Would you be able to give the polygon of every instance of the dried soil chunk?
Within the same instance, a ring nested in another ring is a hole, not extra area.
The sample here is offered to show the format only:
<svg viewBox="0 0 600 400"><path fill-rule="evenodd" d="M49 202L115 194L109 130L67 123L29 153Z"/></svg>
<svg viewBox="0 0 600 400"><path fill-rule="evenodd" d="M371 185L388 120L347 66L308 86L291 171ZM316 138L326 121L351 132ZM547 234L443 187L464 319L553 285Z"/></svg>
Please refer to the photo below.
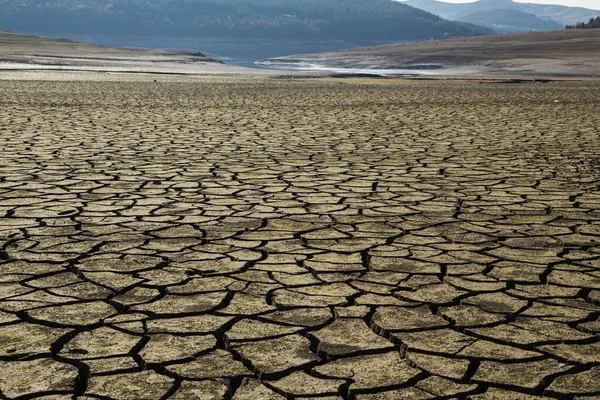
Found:
<svg viewBox="0 0 600 400"><path fill-rule="evenodd" d="M300 308L284 311L278 311L264 315L261 318L270 320L281 323L300 326L311 327L321 325L328 321L332 316L331 311L327 308Z"/></svg>
<svg viewBox="0 0 600 400"><path fill-rule="evenodd" d="M560 340L566 337L572 340L583 340L587 339L591 336L569 327L566 323L557 322L535 318L525 318L518 318L511 324L538 334L548 336L556 340Z"/></svg>
<svg viewBox="0 0 600 400"><path fill-rule="evenodd" d="M541 353L529 351L506 345L502 345L483 340L477 340L477 341L461 350L458 355L483 359L504 360L509 360L526 359L540 357Z"/></svg>
<svg viewBox="0 0 600 400"><path fill-rule="evenodd" d="M274 387L287 394L298 396L309 395L336 395L341 385L345 383L345 380L329 379L321 379L313 377L303 372L295 372L274 382L269 382L268 385Z"/></svg>
<svg viewBox="0 0 600 400"><path fill-rule="evenodd" d="M417 303L410 301L401 300L393 296L389 295L380 295L369 293L362 295L355 300L356 305L364 305L369 306L373 305L378 306L390 306L409 307L414 306L419 303Z"/></svg>
<svg viewBox="0 0 600 400"><path fill-rule="evenodd" d="M501 325L481 328L469 329L469 332L473 332L477 334L510 343L525 345L538 343L561 338L562 337L568 337L572 339L585 339L590 337L590 336L573 329L565 325L548 321L536 320L533 325L524 319L519 319L512 324ZM540 326L536 326L538 322Z"/></svg>
<svg viewBox="0 0 600 400"><path fill-rule="evenodd" d="M552 359L522 363L503 363L487 361L482 362L479 368L473 378L474 381L488 382L498 385L508 385L519 386L532 389L540 385L546 376L565 371L573 366L561 363Z"/></svg>
<svg viewBox="0 0 600 400"><path fill-rule="evenodd" d="M246 319L244 319L232 326L232 328L225 335L226 339L230 341L239 341L255 339L261 339L278 336L279 336L292 334L303 328L299 327L278 325L270 323Z"/></svg>
<svg viewBox="0 0 600 400"><path fill-rule="evenodd" d="M539 348L540 350L554 355L572 362L584 363L589 363L600 362L600 343L594 343L592 344L564 344L546 345Z"/></svg>
<svg viewBox="0 0 600 400"><path fill-rule="evenodd" d="M204 400L223 399L227 391L227 385L215 381L208 380L204 381L183 381L176 393L168 399L181 400Z"/></svg>
<svg viewBox="0 0 600 400"><path fill-rule="evenodd" d="M159 374L153 371L139 372L106 376L92 376L89 381L86 394L90 395L103 396L124 400L137 400L141 399L154 400L159 400L169 391L173 384L173 379Z"/></svg>
<svg viewBox="0 0 600 400"><path fill-rule="evenodd" d="M148 303L134 306L131 310L150 312L159 315L171 315L180 314L199 313L208 311L220 305L224 300L227 294L226 292L216 292L214 293L205 293L186 296L174 295L168 295L158 300Z"/></svg>
<svg viewBox="0 0 600 400"><path fill-rule="evenodd" d="M425 274L436 274L440 272L440 267L438 264L406 259L405 258L385 257L373 256L370 261L372 269L376 271L395 272Z"/></svg>
<svg viewBox="0 0 600 400"><path fill-rule="evenodd" d="M109 288L115 291L120 291L131 286L141 283L143 280L126 273L104 272L83 272L83 276L90 281L95 284L105 287Z"/></svg>
<svg viewBox="0 0 600 400"><path fill-rule="evenodd" d="M201 356L194 360L181 364L168 365L167 370L185 378L194 379L203 379L230 378L242 376L249 376L250 372L245 368L241 362L235 361L230 353L219 349L208 354Z"/></svg>
<svg viewBox="0 0 600 400"><path fill-rule="evenodd" d="M521 300L505 294L503 293L487 293L465 299L462 304L474 305L486 311L493 313L503 313L508 314L516 312L528 304L527 300Z"/></svg>
<svg viewBox="0 0 600 400"><path fill-rule="evenodd" d="M279 307L324 307L332 305L343 305L349 303L345 297L316 295L309 295L285 289L275 291L273 298L273 304Z"/></svg>
<svg viewBox="0 0 600 400"><path fill-rule="evenodd" d="M265 400L285 400L285 397L278 394L274 392L270 389L263 385L260 381L253 379L245 378L240 386L236 392L232 400L254 400L258 399Z"/></svg>
<svg viewBox="0 0 600 400"><path fill-rule="evenodd" d="M13 322L17 322L21 320L20 319L14 315L12 314L1 311L0 312L0 324L4 324Z"/></svg>
<svg viewBox="0 0 600 400"><path fill-rule="evenodd" d="M310 333L319 340L318 352L333 356L338 355L345 355L360 351L377 350L394 347L392 343L370 330L363 320L352 318L343 318L337 320L318 331Z"/></svg>
<svg viewBox="0 0 600 400"><path fill-rule="evenodd" d="M536 396L532 395L525 394L513 391L495 388L489 388L484 394L470 395L470 399L475 400L540 400L547 399L547 397Z"/></svg>
<svg viewBox="0 0 600 400"><path fill-rule="evenodd" d="M0 356L30 355L42 353L50 353L50 345L70 330L65 329L53 328L26 323L20 323L13 325L0 326Z"/></svg>
<svg viewBox="0 0 600 400"><path fill-rule="evenodd" d="M445 304L453 302L457 297L469 293L458 289L448 284L441 283L437 284L423 286L414 292L400 292L401 297L411 300L431 304Z"/></svg>
<svg viewBox="0 0 600 400"><path fill-rule="evenodd" d="M401 358L398 352L393 351L388 353L339 359L314 368L315 371L333 378L348 379L352 379L353 383L350 386L350 391L375 388L401 384L421 373L418 369L410 367L406 361Z"/></svg>
<svg viewBox="0 0 600 400"><path fill-rule="evenodd" d="M89 302L37 309L28 311L28 314L37 319L68 326L81 326L90 325L98 323L104 319L116 314L116 310L112 306L100 301Z"/></svg>
<svg viewBox="0 0 600 400"><path fill-rule="evenodd" d="M344 283L331 283L333 284L321 285L317 285L292 289L294 292L303 293L308 295L319 296L324 296L345 297L354 295L358 293L358 291L352 287Z"/></svg>
<svg viewBox="0 0 600 400"><path fill-rule="evenodd" d="M91 331L87 331L80 333L67 343L61 352L64 357L78 359L87 359L112 356L122 356L127 355L132 348L140 341L140 337L133 336L107 327L101 327Z"/></svg>
<svg viewBox="0 0 600 400"><path fill-rule="evenodd" d="M191 294L224 291L229 287L236 282L234 279L222 276L218 276L214 277L200 278L190 280L190 281L183 285L171 286L168 291L172 294Z"/></svg>
<svg viewBox="0 0 600 400"><path fill-rule="evenodd" d="M192 357L196 354L213 348L216 344L216 340L213 335L203 336L176 336L168 334L156 334L150 336L150 340L139 353L143 360L149 363L162 363Z"/></svg>
<svg viewBox="0 0 600 400"><path fill-rule="evenodd" d="M122 258L114 256L93 256L79 262L77 266L81 271L124 272L131 273L154 267L161 263L161 259L156 257L138 256L139 255L132 256L128 255Z"/></svg>
<svg viewBox="0 0 600 400"><path fill-rule="evenodd" d="M429 328L439 327L448 325L448 322L439 316L433 315L428 307L378 307L372 319L374 325L380 329L388 332L393 331L406 331Z"/></svg>
<svg viewBox="0 0 600 400"><path fill-rule="evenodd" d="M134 287L126 292L117 296L112 299L120 304L127 305L134 305L143 303L151 301L154 298L159 296L160 292L156 289L140 287Z"/></svg>
<svg viewBox="0 0 600 400"><path fill-rule="evenodd" d="M411 364L430 373L454 379L461 379L467 371L469 366L469 361L464 359L458 359L442 357L433 355L409 352L407 355L407 359L411 362Z"/></svg>
<svg viewBox="0 0 600 400"><path fill-rule="evenodd" d="M265 296L259 296L240 293L236 293L226 308L219 310L221 314L236 315L253 315L270 311L276 308L266 303Z"/></svg>
<svg viewBox="0 0 600 400"><path fill-rule="evenodd" d="M38 359L30 361L12 361L10 362L0 361L0 391L6 396L10 398L29 395L36 393L51 391L60 391L69 392L73 390L78 372L76 368L70 365L57 362L50 359Z"/></svg>
<svg viewBox="0 0 600 400"><path fill-rule="evenodd" d="M437 397L421 389L414 387L407 387L409 388L404 388L377 393L367 394L358 394L356 397L357 400L427 400Z"/></svg>
<svg viewBox="0 0 600 400"><path fill-rule="evenodd" d="M209 315L201 315L197 316L193 316L175 318L155 319L147 321L148 333L211 333L213 332L231 320L231 317L224 317Z"/></svg>
<svg viewBox="0 0 600 400"><path fill-rule="evenodd" d="M577 328L581 330L582 331L597 335L600 334L600 320L595 320L597 321L594 321L578 324Z"/></svg>
<svg viewBox="0 0 600 400"><path fill-rule="evenodd" d="M139 368L138 363L131 357L126 356L122 357L113 357L97 359L92 359L84 360L84 362L90 369L90 374L97 375L97 374L114 373L122 372L125 373Z"/></svg>
<svg viewBox="0 0 600 400"><path fill-rule="evenodd" d="M460 306L444 307L439 310L439 314L451 320L455 325L459 327L478 326L496 323L507 319L503 314L495 314L487 312L475 306L461 305Z"/></svg>
<svg viewBox="0 0 600 400"><path fill-rule="evenodd" d="M419 332L409 332L405 333L399 332L390 334L392 337L404 344L410 349L415 349L443 354L455 354L476 341L476 339L449 329L436 330Z"/></svg>
<svg viewBox="0 0 600 400"><path fill-rule="evenodd" d="M588 317L591 311L570 307L550 304L543 302L535 301L532 306L524 311L521 315L526 317L545 318L545 319L557 322L571 322L580 320Z"/></svg>
<svg viewBox="0 0 600 400"><path fill-rule="evenodd" d="M553 270L548 277L548 282L574 287L585 287L589 288L600 289L600 277L595 275L571 271Z"/></svg>
<svg viewBox="0 0 600 400"><path fill-rule="evenodd" d="M591 394L598 395L600 392L600 367L597 366L585 371L575 374L563 375L556 378L548 388L548 391L567 395L575 393L584 395Z"/></svg>
<svg viewBox="0 0 600 400"><path fill-rule="evenodd" d="M456 395L469 392L475 389L478 386L474 384L460 384L444 378L436 376L432 376L418 382L415 386L437 396L456 396Z"/></svg>
<svg viewBox="0 0 600 400"><path fill-rule="evenodd" d="M244 359L249 361L259 373L267 374L271 374L283 371L313 362L318 359L316 355L310 351L310 341L302 336L294 335L274 339L235 344L231 346L233 350L239 353Z"/></svg>

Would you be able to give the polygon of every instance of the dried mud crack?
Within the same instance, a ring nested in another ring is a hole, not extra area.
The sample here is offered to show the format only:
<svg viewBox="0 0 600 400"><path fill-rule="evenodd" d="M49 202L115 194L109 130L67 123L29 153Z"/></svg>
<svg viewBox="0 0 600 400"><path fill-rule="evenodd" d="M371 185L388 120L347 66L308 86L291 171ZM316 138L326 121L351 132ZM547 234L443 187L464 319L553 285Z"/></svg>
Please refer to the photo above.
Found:
<svg viewBox="0 0 600 400"><path fill-rule="evenodd" d="M420 399L598 399L600 395L600 81L487 83L453 81L340 79L170 78L160 82L86 82L0 81L0 399L225 399L229 400L324 399L369 400Z"/></svg>

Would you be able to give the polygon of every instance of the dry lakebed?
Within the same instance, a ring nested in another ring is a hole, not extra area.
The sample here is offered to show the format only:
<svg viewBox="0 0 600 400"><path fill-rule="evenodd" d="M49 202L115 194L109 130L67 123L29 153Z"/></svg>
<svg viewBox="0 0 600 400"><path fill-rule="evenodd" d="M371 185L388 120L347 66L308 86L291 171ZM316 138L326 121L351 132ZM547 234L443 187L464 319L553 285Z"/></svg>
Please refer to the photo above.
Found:
<svg viewBox="0 0 600 400"><path fill-rule="evenodd" d="M330 400L465 399L480 400L599 399L600 391L600 80L579 78L570 80L305 78L300 76L274 77L271 73L218 75L162 75L121 73L0 71L0 360L0 399L91 400L225 399L230 400L326 399Z"/></svg>

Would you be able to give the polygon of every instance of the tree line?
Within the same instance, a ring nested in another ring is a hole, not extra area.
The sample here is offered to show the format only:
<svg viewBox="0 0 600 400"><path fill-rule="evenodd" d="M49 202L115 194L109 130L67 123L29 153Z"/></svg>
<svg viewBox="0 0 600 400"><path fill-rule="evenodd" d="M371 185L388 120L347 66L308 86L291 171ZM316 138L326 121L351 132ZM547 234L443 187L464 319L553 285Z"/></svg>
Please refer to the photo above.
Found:
<svg viewBox="0 0 600 400"><path fill-rule="evenodd" d="M599 16L595 18L590 18L589 22L588 23L580 22L574 25L568 25L567 24L566 29L589 29L600 28L600 16Z"/></svg>

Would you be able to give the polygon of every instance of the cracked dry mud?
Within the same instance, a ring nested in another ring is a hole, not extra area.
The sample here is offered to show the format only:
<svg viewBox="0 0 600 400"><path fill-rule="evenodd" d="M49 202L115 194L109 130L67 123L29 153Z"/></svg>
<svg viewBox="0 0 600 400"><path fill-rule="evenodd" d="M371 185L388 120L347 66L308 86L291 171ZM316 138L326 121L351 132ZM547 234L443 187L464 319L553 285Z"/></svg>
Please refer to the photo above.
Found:
<svg viewBox="0 0 600 400"><path fill-rule="evenodd" d="M295 80L246 78L179 78L161 82L1 82L0 171L0 399L72 399L347 399L370 400L419 399L599 399L600 393L600 82L594 81L509 84L448 81Z"/></svg>

